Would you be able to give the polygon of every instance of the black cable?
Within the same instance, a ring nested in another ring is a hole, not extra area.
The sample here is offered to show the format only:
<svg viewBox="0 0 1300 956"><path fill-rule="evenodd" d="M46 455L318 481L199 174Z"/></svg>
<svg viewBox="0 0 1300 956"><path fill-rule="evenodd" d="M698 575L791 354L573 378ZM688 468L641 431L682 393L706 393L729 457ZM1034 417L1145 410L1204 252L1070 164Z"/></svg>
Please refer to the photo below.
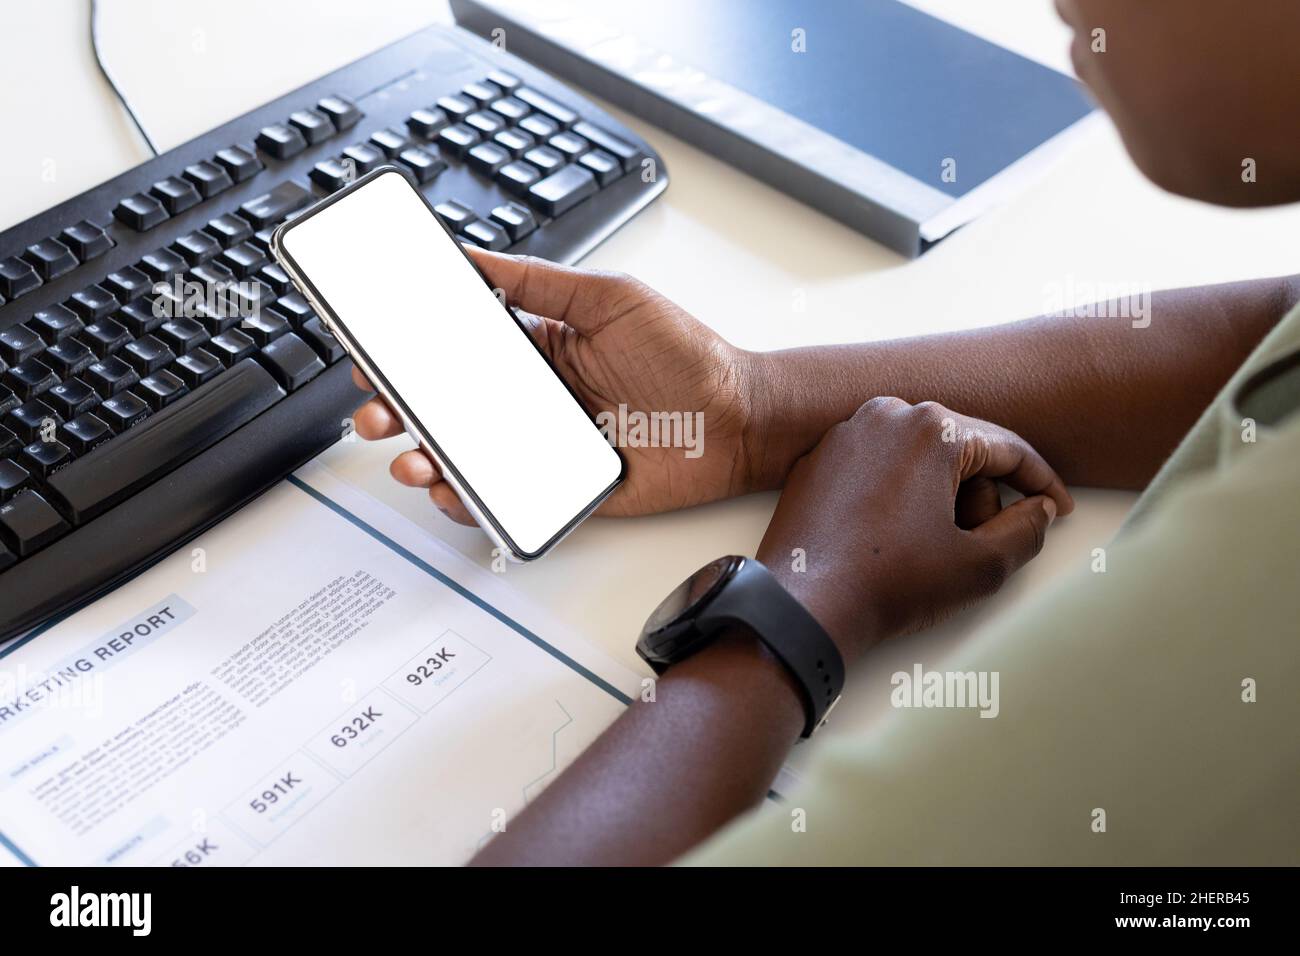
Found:
<svg viewBox="0 0 1300 956"><path fill-rule="evenodd" d="M90 0L90 36L92 51L98 69L127 113L154 156L159 156L160 152L146 131L125 97L109 73L100 55L97 28L98 0Z"/></svg>

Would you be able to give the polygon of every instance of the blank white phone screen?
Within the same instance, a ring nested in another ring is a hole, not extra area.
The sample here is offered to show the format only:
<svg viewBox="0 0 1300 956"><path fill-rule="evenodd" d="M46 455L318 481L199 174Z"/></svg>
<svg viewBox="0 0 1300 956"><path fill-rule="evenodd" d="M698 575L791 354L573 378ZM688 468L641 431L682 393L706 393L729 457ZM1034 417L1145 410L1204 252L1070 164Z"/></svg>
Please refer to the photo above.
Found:
<svg viewBox="0 0 1300 956"><path fill-rule="evenodd" d="M283 249L406 408L410 419L427 434L498 524L516 550L527 556L538 552L617 481L621 471L620 458L403 176L386 172L284 232Z"/></svg>

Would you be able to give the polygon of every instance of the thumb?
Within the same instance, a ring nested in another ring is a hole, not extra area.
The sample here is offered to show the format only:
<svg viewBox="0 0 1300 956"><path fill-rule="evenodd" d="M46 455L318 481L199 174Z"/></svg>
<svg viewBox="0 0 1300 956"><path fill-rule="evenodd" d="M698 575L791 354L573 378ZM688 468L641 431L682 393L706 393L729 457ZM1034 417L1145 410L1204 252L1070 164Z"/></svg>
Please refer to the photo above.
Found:
<svg viewBox="0 0 1300 956"><path fill-rule="evenodd" d="M479 248L469 248L468 252L493 286L503 292L508 303L533 314L561 321L583 336L593 334L612 318L625 284L624 277L617 274L577 269L531 256L511 256L492 252Z"/></svg>
<svg viewBox="0 0 1300 956"><path fill-rule="evenodd" d="M971 533L988 544L997 553L1006 557L1008 573L1014 573L1040 552L1048 529L1057 514L1056 500L1043 494L1024 498L1010 505L976 528Z"/></svg>

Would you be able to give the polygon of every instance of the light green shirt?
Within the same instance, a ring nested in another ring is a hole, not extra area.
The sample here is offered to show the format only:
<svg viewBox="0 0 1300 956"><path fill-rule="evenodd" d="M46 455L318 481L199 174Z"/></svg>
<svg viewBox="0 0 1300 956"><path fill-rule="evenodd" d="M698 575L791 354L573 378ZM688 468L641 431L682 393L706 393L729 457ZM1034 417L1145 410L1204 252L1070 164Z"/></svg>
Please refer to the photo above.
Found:
<svg viewBox="0 0 1300 956"><path fill-rule="evenodd" d="M1017 612L980 632L949 659L925 664L928 670L998 672L998 716L983 720L975 708L893 709L884 728L867 737L829 741L785 806L758 810L728 827L683 862L699 864L1002 864L1293 865L1300 861L1300 413L1300 313L1298 308L1284 319L1213 402L1144 494L1118 538L1105 549L1103 572L1093 559Z"/></svg>

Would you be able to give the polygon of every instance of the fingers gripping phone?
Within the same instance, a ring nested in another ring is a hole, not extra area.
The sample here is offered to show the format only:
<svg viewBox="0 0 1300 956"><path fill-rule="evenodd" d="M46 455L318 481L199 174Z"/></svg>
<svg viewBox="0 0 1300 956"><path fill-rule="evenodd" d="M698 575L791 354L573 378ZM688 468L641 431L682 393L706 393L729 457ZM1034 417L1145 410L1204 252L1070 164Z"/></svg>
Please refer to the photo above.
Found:
<svg viewBox="0 0 1300 956"><path fill-rule="evenodd" d="M380 167L277 229L271 241L275 256L336 338L398 417L406 431L431 458L486 533L516 561L540 558L598 507L623 479L626 465L526 331L413 184L395 167Z"/></svg>

